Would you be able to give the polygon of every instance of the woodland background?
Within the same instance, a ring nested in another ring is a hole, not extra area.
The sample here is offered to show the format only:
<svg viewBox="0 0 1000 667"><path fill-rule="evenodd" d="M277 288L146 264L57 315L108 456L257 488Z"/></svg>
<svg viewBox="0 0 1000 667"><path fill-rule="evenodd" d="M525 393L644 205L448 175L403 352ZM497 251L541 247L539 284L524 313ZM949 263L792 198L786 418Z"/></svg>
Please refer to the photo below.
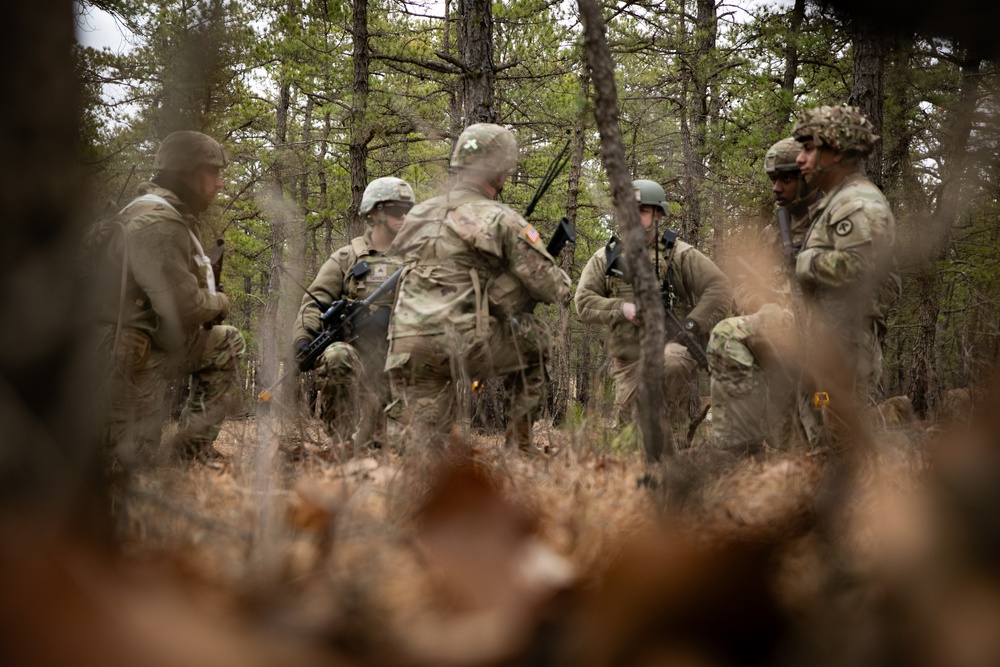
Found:
<svg viewBox="0 0 1000 667"><path fill-rule="evenodd" d="M220 138L231 157L225 190L206 223L229 248L222 282L235 304L228 320L242 329L250 344L244 377L247 397L254 396L287 352L289 328L303 290L328 255L364 229L356 211L365 185L375 177L394 175L410 181L420 200L438 193L447 181L447 159L457 134L470 122L498 122L515 131L521 150L517 170L501 197L522 211L554 156L569 140L571 161L535 210L531 221L547 236L563 214L576 222L579 242L559 259L573 279L616 227L600 156L577 8L571 2L460 0L439 2L260 0L98 0L77 5L80 26L92 7L113 13L130 34L131 48L123 53L75 47L74 57L84 96L82 146L95 207L110 200L123 204L147 174L158 140L175 129L196 129ZM983 29L990 17L960 4L946 17L923 17L886 2L858 13L853 3L668 1L604 4L617 81L624 148L633 176L663 183L671 206L670 224L724 267L736 249L773 214L773 198L761 162L766 147L789 133L797 110L814 105L847 102L861 107L883 139L866 165L869 177L885 191L897 216L903 296L890 316L885 395L909 394L920 417L930 414L944 389L979 383L998 358L1000 202L996 49ZM602 392L603 331L583 325L569 308L545 310L557 332L551 407L557 420L571 404L586 405Z"/></svg>
<svg viewBox="0 0 1000 667"><path fill-rule="evenodd" d="M609 233L613 222L593 123L576 10L572 4L437 5L93 2L34 0L4 8L8 38L1 41L0 206L4 214L0 266L0 664L23 665L594 665L994 665L1000 663L1000 385L988 386L959 424L936 420L859 434L848 451L800 453L726 465L689 449L656 468L602 446L599 419L565 428L537 425L549 455L523 458L505 451L497 435L470 434L460 464L428 471L417 447L406 461L393 452L348 461L280 456L271 418L228 420L218 445L230 456L224 468L172 463L111 480L93 431L95 373L75 267L81 235L105 201L122 200L147 171L158 140L174 128L197 128L221 138L233 156L225 194L207 221L231 249L224 281L236 304L232 317L253 344L245 375L247 395L276 371L300 289L326 255L361 228L353 212L367 179L403 175L425 198L443 186L450 143L467 121L490 119L513 126L523 147L518 173L503 197L521 207L568 135L573 162L543 201L533 221L546 233L564 212L576 218L580 243L563 261L574 276ZM851 101L863 107L885 138L868 171L885 188L898 213L904 291L888 337L889 393L907 392L923 413L947 386L980 385L997 354L997 5L993 0L963 0L920 8L900 1L733 5L701 1L606 6L628 159L634 174L667 184L675 226L722 263L773 210L760 156L805 104ZM555 408L594 397L602 333L582 327L569 310L547 312L561 332ZM135 33L135 49L122 56L73 47L80 7L111 10ZM315 422L300 421L301 439L324 440Z"/></svg>

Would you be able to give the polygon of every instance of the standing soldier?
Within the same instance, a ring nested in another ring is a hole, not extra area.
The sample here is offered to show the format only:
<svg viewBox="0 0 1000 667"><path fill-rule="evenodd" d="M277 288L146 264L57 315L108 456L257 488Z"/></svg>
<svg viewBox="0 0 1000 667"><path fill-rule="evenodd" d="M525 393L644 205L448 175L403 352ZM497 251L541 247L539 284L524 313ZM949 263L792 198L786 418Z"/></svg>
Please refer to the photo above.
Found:
<svg viewBox="0 0 1000 667"><path fill-rule="evenodd" d="M712 428L715 445L728 451L751 455L762 452L764 439L772 448L803 441L795 418L798 393L797 381L800 368L795 346L796 322L793 314L802 307L793 303L794 264L789 262L802 246L807 231L809 206L822 194L806 182L796 161L800 148L796 139L790 137L773 144L764 156L764 169L771 182L777 205L787 211L790 248L784 248L782 233L774 222L762 229L757 247L770 258L764 275L750 271L736 275L735 309L740 315L720 321L712 331L707 350L711 377Z"/></svg>
<svg viewBox="0 0 1000 667"><path fill-rule="evenodd" d="M545 322L528 312L531 301L554 303L569 297L570 278L555 264L537 230L509 206L493 201L517 163L517 144L511 132L495 124L473 124L461 132L450 159L457 181L449 192L415 206L391 248L404 258L404 272L389 326L390 352L387 362L394 403L390 413L390 428L400 431L409 426L411 445L417 436L430 436L432 446L439 446L455 420L458 402L467 394L472 382L502 376L509 397L506 443L527 451L531 444L531 424L541 411L550 338Z"/></svg>
<svg viewBox="0 0 1000 667"><path fill-rule="evenodd" d="M371 223L371 229L336 251L324 264L302 300L293 335L295 353L299 354L322 329L321 310L316 300L329 305L340 299L363 300L379 288L402 265L399 258L386 252L415 202L414 190L406 181L392 176L374 179L365 189L358 212ZM353 332L355 343L336 342L327 347L316 363L317 414L323 421L328 433L339 440L352 439L357 449L381 439L384 428L383 410L388 401L388 383L383 369L388 346L386 338L393 297L390 293L370 312L356 318Z"/></svg>
<svg viewBox="0 0 1000 667"><path fill-rule="evenodd" d="M139 196L124 209L124 265L116 268L125 277L122 289L106 299L99 316L101 327L101 351L109 361L109 383L108 440L123 454L144 452L147 456L159 445L164 413L167 380L190 377L190 391L180 417L178 431L169 448L179 458L205 460L220 457L213 445L228 407L227 398L235 386L238 364L246 345L238 329L217 323L229 312L229 298L217 288L217 281L198 234L198 216L208 208L224 185L220 174L227 161L220 143L199 132L181 131L170 134L162 141L153 163L153 181L139 185Z"/></svg>
<svg viewBox="0 0 1000 667"><path fill-rule="evenodd" d="M893 249L895 237L895 220L885 196L864 176L858 161L870 153L879 137L873 133L871 124L855 106L824 106L801 112L792 133L802 148L797 160L806 181L826 194L811 210L811 225L796 263L796 277L806 297L809 315L807 325L808 361L823 382L831 382L829 398L836 408L877 403L882 366L881 341L886 329L885 315L900 293L900 280L894 269ZM854 394L838 397L835 392L838 388Z"/></svg>
<svg viewBox="0 0 1000 667"><path fill-rule="evenodd" d="M723 272L701 252L670 234L660 237L658 230L667 213L664 189L651 180L634 180L633 186L647 245L650 262L654 264L661 287L672 310L694 336L705 335L728 312L733 298L730 282ZM633 421L639 378L639 319L628 270L619 252L619 240L613 236L606 247L599 250L590 258L581 276L575 297L577 311L583 322L608 325L607 352L612 358L611 374L615 383L616 422L620 425ZM675 428L687 425L688 387L697 376L698 363L685 346L671 340L664 346L664 392L669 404L670 419Z"/></svg>

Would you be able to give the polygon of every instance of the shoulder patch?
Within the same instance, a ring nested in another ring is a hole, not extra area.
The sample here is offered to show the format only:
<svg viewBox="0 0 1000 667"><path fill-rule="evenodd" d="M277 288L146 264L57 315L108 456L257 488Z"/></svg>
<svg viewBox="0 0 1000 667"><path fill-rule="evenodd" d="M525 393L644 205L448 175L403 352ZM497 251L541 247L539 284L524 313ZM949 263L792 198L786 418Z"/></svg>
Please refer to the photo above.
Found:
<svg viewBox="0 0 1000 667"><path fill-rule="evenodd" d="M845 219L838 222L834 229L835 233L839 236L846 236L850 234L853 230L853 223L849 220Z"/></svg>
<svg viewBox="0 0 1000 667"><path fill-rule="evenodd" d="M534 226L529 224L525 229L525 235L529 242L533 244L537 242L540 238L540 234Z"/></svg>

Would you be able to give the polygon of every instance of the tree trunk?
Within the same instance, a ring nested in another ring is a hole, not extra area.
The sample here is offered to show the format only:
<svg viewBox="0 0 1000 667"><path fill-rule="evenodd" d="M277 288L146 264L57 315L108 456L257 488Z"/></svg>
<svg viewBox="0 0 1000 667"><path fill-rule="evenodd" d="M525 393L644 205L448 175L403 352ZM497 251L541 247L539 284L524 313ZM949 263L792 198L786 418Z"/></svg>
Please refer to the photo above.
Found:
<svg viewBox="0 0 1000 667"><path fill-rule="evenodd" d="M789 32L785 47L785 65L782 83L782 88L790 102L794 99L794 86L798 71L799 58L798 51L798 38L805 13L805 0L796 0L790 13Z"/></svg>
<svg viewBox="0 0 1000 667"><path fill-rule="evenodd" d="M574 346L572 338L571 317L571 305L560 303L557 324L556 344L553 356L554 379L553 398L553 419L557 424L567 412L572 394L571 388L573 377L571 365ZM577 217L579 189L585 143L585 117L581 113L575 124L573 132L569 175L567 189L566 217L575 225ZM559 257L560 266L572 278L576 277L575 262L575 246L568 246ZM589 79L585 70L580 73L580 99L586 99L589 91Z"/></svg>
<svg viewBox="0 0 1000 667"><path fill-rule="evenodd" d="M698 246L702 219L702 203L706 175L707 141L707 129L709 113L709 83L712 59L717 37L717 22L715 0L697 0L697 13L690 34L694 53L681 66L682 86L682 98L686 102L681 111L681 130L684 160L683 188L684 202L681 233L684 239L693 245Z"/></svg>
<svg viewBox="0 0 1000 667"><path fill-rule="evenodd" d="M7 101L0 109L0 119L7 130L0 137L2 151L0 201L4 215L4 240L0 247L0 275L6 288L0 292L4 345L0 346L0 486L0 508L8 519L23 519L36 531L67 530L88 534L97 529L110 539L110 525L102 456L91 421L98 408L93 355L78 325L90 315L79 311L84 289L74 271L87 215L78 163L79 85L71 55L74 42L73 8L67 0L41 0L9 5L5 13L6 28L21 38L4 40L0 50L6 62L18 65L6 68L4 78ZM37 523L40 514L47 524Z"/></svg>
<svg viewBox="0 0 1000 667"><path fill-rule="evenodd" d="M459 38L463 67L461 96L464 121L466 126L476 123L497 123L498 115L495 103L495 70L493 48L493 18L490 0L459 0L458 14L461 19Z"/></svg>
<svg viewBox="0 0 1000 667"><path fill-rule="evenodd" d="M353 51L352 57L353 67L352 105L349 116L350 122L349 166L351 189L351 201L348 214L347 231L348 240L364 233L365 225L358 212L368 180L368 146L374 134L367 117L368 107L370 59L370 50L368 28L368 0L354 0L352 16Z"/></svg>
<svg viewBox="0 0 1000 667"><path fill-rule="evenodd" d="M884 74L886 63L885 37L870 24L860 20L851 20L853 41L852 86L849 103L858 107L871 123L876 134L883 135ZM872 152L862 163L869 180L879 188L883 188L882 167L883 141L877 141Z"/></svg>
<svg viewBox="0 0 1000 667"><path fill-rule="evenodd" d="M663 350L665 345L664 318L657 281L646 252L645 233L640 223L622 143L614 65L605 35L605 26L596 0L578 0L584 35L584 45L594 89L595 116L601 139L601 155L610 182L615 211L623 233L626 259L632 270L632 280L639 312L643 312L640 357L640 381L638 403L639 424L643 434L643 443L647 462L657 461L665 454L671 457L674 453L672 434L663 407Z"/></svg>
<svg viewBox="0 0 1000 667"><path fill-rule="evenodd" d="M940 372L937 354L937 323L941 307L940 263L947 258L951 247L953 226L959 217L968 160L967 150L972 128L972 120L980 95L980 78L981 58L968 55L961 66L961 81L958 101L949 124L947 158L942 168L942 186L935 213L925 241L927 260L922 267L917 281L920 305L918 335L914 352L916 366L910 393L915 411L923 418L935 410L940 391L939 380Z"/></svg>

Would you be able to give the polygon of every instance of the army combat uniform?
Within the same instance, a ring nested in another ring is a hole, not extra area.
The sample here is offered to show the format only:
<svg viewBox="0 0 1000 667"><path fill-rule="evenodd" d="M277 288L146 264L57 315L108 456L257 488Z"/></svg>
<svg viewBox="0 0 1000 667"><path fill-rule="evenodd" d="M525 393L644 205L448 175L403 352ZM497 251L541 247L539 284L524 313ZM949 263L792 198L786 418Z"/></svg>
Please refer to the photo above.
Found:
<svg viewBox="0 0 1000 667"><path fill-rule="evenodd" d="M883 359L881 341L886 329L885 317L889 308L899 297L900 281L895 271L892 250L895 238L894 216L884 195L860 172L856 172L826 195L810 210L812 222L802 249L797 258L796 273L810 307L807 325L811 340L824 340L833 346L837 359L849 362L853 370L850 382L857 398L864 404L878 402ZM813 357L824 354L829 350L811 349Z"/></svg>
<svg viewBox="0 0 1000 667"><path fill-rule="evenodd" d="M581 275L575 298L576 311L584 323L607 325L606 351L611 358L611 372L615 385L615 412L619 425L633 421L639 380L640 328L623 316L622 307L625 302L635 302L632 286L626 272L622 275L608 274L608 250L602 247L591 257ZM711 260L691 245L677 239L669 248L660 237L648 246L649 261L655 266L659 257L658 274L671 295L673 311L681 321L692 320L698 332L708 332L729 310L732 300L732 289L728 278ZM664 346L664 393L670 403L671 420L675 427L685 426L689 383L697 377L698 363L683 344L671 341Z"/></svg>
<svg viewBox="0 0 1000 667"><path fill-rule="evenodd" d="M175 447L191 457L211 449L230 404L227 398L235 387L238 363L245 350L245 341L237 328L225 325L204 326L228 312L228 297L216 291L197 231L197 219L175 193L149 182L139 186L140 196L126 208L125 247L127 255L127 275L124 300L106 300L100 318L99 351L108 362L108 398L107 441L130 450L119 452L125 456L142 452L149 456L159 443L165 412L165 396L167 380L190 376L190 390L180 418Z"/></svg>
<svg viewBox="0 0 1000 667"><path fill-rule="evenodd" d="M773 448L793 448L808 441L807 432L817 429L817 421L799 406L799 381L801 358L795 312L802 310L803 304L793 304L792 285L795 270L785 255L780 231L776 221L761 229L754 248L768 260L756 264L763 269L758 272L751 266L740 266L734 277L734 310L739 315L720 321L711 332L706 352L710 367L713 441L716 447L745 454L757 454L765 440ZM775 143L765 154L765 172L773 179L794 175L797 181L795 201L788 205L790 242L795 253L802 247L809 224L808 206L816 201L820 193L806 184L795 161L800 149L796 139L788 138Z"/></svg>
<svg viewBox="0 0 1000 667"><path fill-rule="evenodd" d="M367 313L356 318L356 325L350 333L358 338L352 343L334 341L321 355L316 363L315 374L317 394L316 411L330 435L345 441L350 436L358 446L371 442L383 429L384 418L382 411L389 398L388 383L383 369L388 346L386 335L393 296L390 292ZM368 231L331 255L323 265L302 300L292 340L310 340L323 328L320 318L322 312L311 296L326 304L331 304L340 299L363 300L377 290L401 265L400 258L376 250L372 244L372 232Z"/></svg>
<svg viewBox="0 0 1000 667"><path fill-rule="evenodd" d="M474 380L503 377L508 395L508 443L524 448L530 446L530 424L541 411L551 337L543 320L524 310L531 300L552 303L568 298L570 280L547 252L538 232L511 208L492 199L487 191L472 183L461 183L447 193L413 207L390 249L403 257L405 269L398 290L389 330L390 345L386 368L390 375L393 403L390 413L390 430L402 434L408 430L410 447L414 438L439 448L455 420L459 403ZM463 133L456 153L465 145L476 149L477 144ZM482 126L472 125L465 132L484 132Z"/></svg>

